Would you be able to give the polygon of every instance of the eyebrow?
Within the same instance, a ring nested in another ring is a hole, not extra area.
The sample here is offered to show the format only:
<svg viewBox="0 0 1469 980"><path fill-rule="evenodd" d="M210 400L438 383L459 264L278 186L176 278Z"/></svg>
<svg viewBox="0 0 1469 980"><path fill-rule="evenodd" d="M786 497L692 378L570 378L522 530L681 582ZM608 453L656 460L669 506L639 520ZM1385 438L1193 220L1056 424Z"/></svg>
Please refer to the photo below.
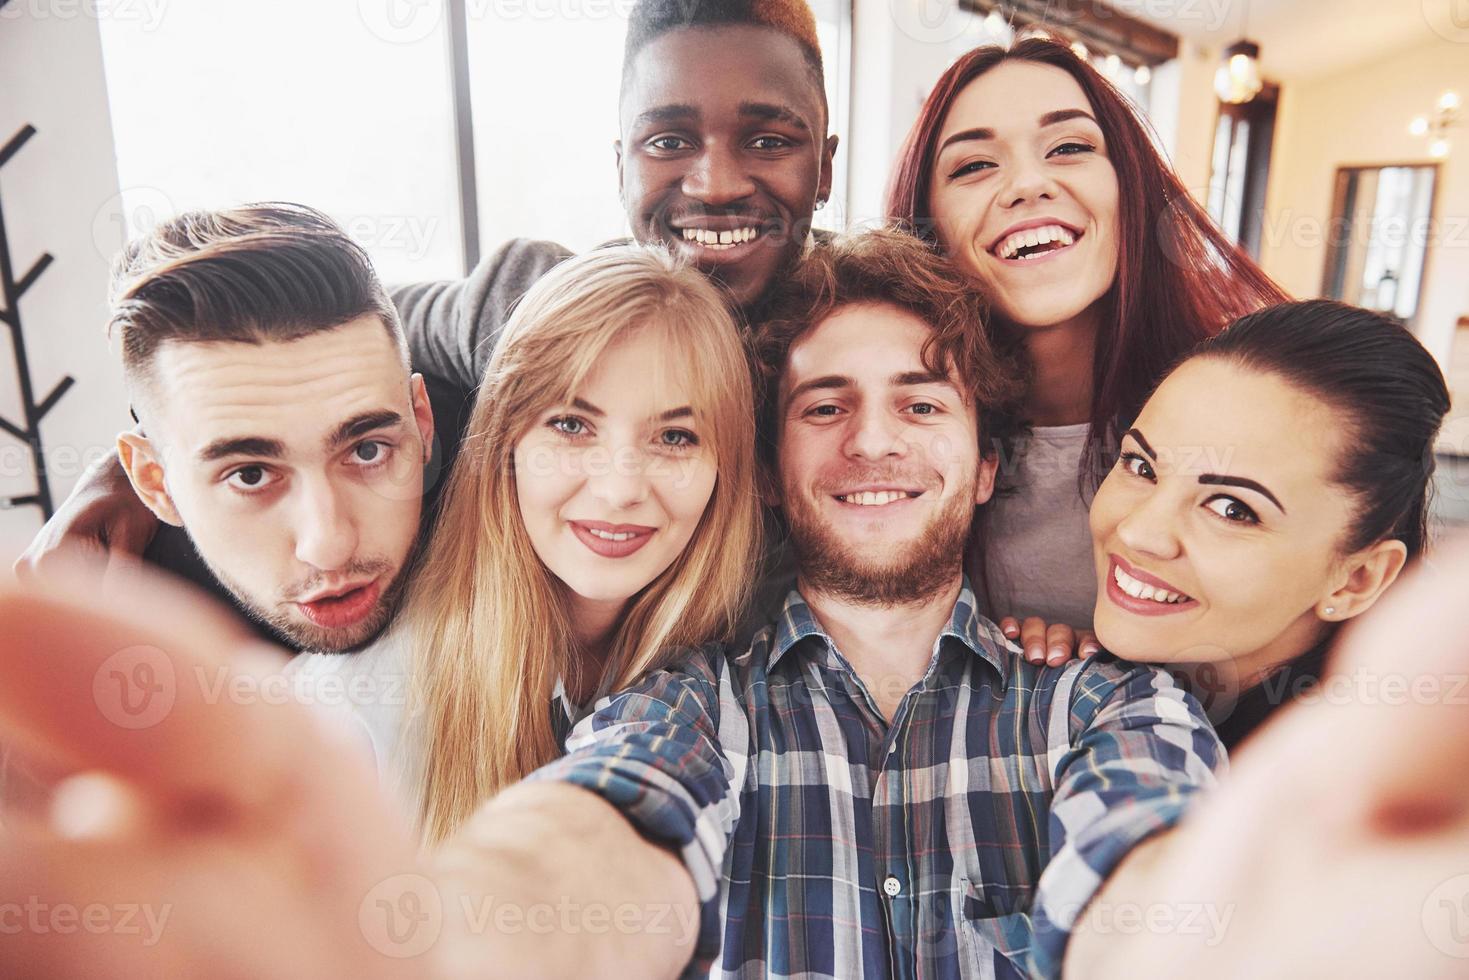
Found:
<svg viewBox="0 0 1469 980"><path fill-rule="evenodd" d="M782 122L806 132L811 131L808 123L790 107L771 103L746 102L739 104L739 115L769 122Z"/></svg>
<svg viewBox="0 0 1469 980"><path fill-rule="evenodd" d="M363 413L344 422L326 440L327 449L334 449L376 430L398 426L403 423L403 417L397 412L389 410L378 410Z"/></svg>
<svg viewBox="0 0 1469 980"><path fill-rule="evenodd" d="M794 401L799 397L813 390L842 390L853 386L853 380L847 376L835 375L827 375L811 379L794 387L787 397L788 402ZM889 387L908 387L935 384L953 387L952 382L947 378L928 371L899 372L889 378Z"/></svg>
<svg viewBox="0 0 1469 980"><path fill-rule="evenodd" d="M198 460L207 463L234 456L244 456L279 460L287 454L283 441L264 437L247 436L218 439L208 444L198 454ZM327 449L334 449L367 433L401 424L403 419L399 413L387 410L363 413L341 424L326 441Z"/></svg>
<svg viewBox="0 0 1469 980"><path fill-rule="evenodd" d="M198 460L206 463L233 456L246 456L268 458L279 458L285 455L285 448L283 443L277 440L260 437L219 438L205 446L198 454Z"/></svg>
<svg viewBox="0 0 1469 980"><path fill-rule="evenodd" d="M691 407L687 405L667 410L654 416L658 421L671 421L693 417L694 413ZM579 397L572 399L571 406L598 418L604 418L606 413L601 409Z"/></svg>
<svg viewBox="0 0 1469 980"><path fill-rule="evenodd" d="M1198 482L1202 485L1234 486L1252 490L1264 496L1284 514L1286 510L1276 497L1263 485L1251 479L1218 474L1206 474L1198 476Z"/></svg>
<svg viewBox="0 0 1469 980"><path fill-rule="evenodd" d="M1125 437L1131 437L1137 442L1149 459L1156 463L1157 455L1141 432L1136 428L1130 428L1124 434Z"/></svg>
<svg viewBox="0 0 1469 980"><path fill-rule="evenodd" d="M1043 114L1039 119L1038 124L1041 129L1078 118L1084 118L1099 126L1093 114L1081 109L1061 109ZM958 132L953 134L942 143L935 155L941 154L951 144L966 141L987 141L996 139L995 130L985 127L977 127Z"/></svg>
<svg viewBox="0 0 1469 980"><path fill-rule="evenodd" d="M1234 486L1255 491L1265 497L1285 515L1286 510L1275 495L1260 483L1249 478L1229 476L1220 474L1206 473L1197 478L1200 485ZM1157 455L1139 430L1131 427L1124 435L1133 438L1152 462L1157 462Z"/></svg>
<svg viewBox="0 0 1469 980"><path fill-rule="evenodd" d="M690 120L697 120L701 115L698 109L688 104L666 104L645 110L634 118L632 128L637 129L650 124L662 124Z"/></svg>

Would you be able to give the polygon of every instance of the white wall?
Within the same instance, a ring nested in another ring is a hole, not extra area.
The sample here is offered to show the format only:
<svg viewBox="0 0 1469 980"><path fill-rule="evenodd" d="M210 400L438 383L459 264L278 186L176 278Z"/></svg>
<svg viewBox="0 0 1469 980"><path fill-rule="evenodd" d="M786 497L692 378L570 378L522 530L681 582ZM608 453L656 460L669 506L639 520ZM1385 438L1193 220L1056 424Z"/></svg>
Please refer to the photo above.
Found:
<svg viewBox="0 0 1469 980"><path fill-rule="evenodd" d="M1409 121L1430 111L1443 91L1450 88L1469 100L1469 46L1438 39L1349 70L1285 85L1278 117L1261 257L1264 268L1295 296L1319 296L1326 254L1324 233L1331 216L1334 174L1338 166L1429 161L1426 138L1409 134ZM1421 340L1447 367L1456 317L1469 313L1469 130L1461 125L1455 132L1456 149L1441 165L1435 206L1438 240L1430 244L1422 299L1415 327Z"/></svg>
<svg viewBox="0 0 1469 980"><path fill-rule="evenodd" d="M0 199L16 274L21 276L44 251L55 258L20 303L32 378L38 401L66 373L77 380L41 425L53 497L59 502L71 489L82 464L110 448L116 433L128 419L120 369L103 336L108 262L123 240L117 180L97 21L84 14L90 5L14 4L0 12L0 144L29 122L38 132L0 172ZM7 434L0 433L0 497L32 493L35 485L29 450ZM6 569L43 523L37 507L0 511L0 563ZM8 330L0 327L0 414L21 425L19 393Z"/></svg>

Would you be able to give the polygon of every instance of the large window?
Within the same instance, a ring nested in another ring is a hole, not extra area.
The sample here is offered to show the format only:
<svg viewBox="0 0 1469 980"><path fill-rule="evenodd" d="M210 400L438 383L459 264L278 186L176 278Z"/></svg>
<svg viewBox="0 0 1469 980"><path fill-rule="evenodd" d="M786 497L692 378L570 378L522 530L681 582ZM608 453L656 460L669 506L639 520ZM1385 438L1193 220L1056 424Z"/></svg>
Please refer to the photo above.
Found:
<svg viewBox="0 0 1469 980"><path fill-rule="evenodd" d="M416 8L434 16L427 22L395 17L392 0L326 4L257 0L247 4L170 0L155 19L104 17L100 21L122 200L99 203L98 229L125 222L132 233L178 210L266 199L293 200L323 208L368 248L383 277L391 282L459 275L463 265L445 26L433 0Z"/></svg>
<svg viewBox="0 0 1469 980"><path fill-rule="evenodd" d="M329 4L260 0L247 4L170 0L155 18L102 18L102 35L122 197L101 207L97 225L112 242L123 227L132 235L178 210L284 198L321 207L366 246L386 281L457 277L480 252L509 237L549 238L579 250L628 233L617 191L612 144L618 133L617 93L627 16L634 0L366 0ZM835 133L845 132L850 70L851 0L815 0ZM845 145L836 160L835 202L845 197ZM817 217L839 221L839 206Z"/></svg>
<svg viewBox="0 0 1469 980"><path fill-rule="evenodd" d="M618 93L630 0L499 0L489 3L466 0L467 40L481 239L486 251L505 238L522 236L552 239L579 251L629 233L618 192L613 145L619 134ZM832 132L845 133L851 23L850 0L813 0L823 52ZM836 163L833 201L843 201L846 164L843 145ZM817 219L839 212L833 207Z"/></svg>

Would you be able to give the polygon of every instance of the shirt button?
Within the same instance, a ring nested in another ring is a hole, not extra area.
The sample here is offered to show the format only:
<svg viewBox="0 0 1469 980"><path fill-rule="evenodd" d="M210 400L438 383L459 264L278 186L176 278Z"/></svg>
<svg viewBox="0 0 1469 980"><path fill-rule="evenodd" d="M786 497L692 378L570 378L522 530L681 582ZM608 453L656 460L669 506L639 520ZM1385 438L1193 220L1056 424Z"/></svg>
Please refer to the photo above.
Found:
<svg viewBox="0 0 1469 980"><path fill-rule="evenodd" d="M899 895L902 887L900 882L895 876L888 876L883 883L883 889L886 895L890 897L895 897Z"/></svg>

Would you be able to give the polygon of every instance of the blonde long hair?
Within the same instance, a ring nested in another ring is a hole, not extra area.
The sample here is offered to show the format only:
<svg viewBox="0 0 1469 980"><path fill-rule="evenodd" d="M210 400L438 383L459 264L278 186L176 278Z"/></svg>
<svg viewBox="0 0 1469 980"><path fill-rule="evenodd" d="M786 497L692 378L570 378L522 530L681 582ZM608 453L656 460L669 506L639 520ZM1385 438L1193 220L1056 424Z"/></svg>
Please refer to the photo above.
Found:
<svg viewBox="0 0 1469 980"><path fill-rule="evenodd" d="M742 615L760 556L760 520L755 482L754 410L750 362L741 333L712 283L659 248L631 245L598 250L555 267L526 294L505 327L477 398L433 535L404 608L417 656L411 718L422 727L424 754L421 824L426 842L445 840L485 799L561 754L550 716L556 682L575 669L577 648L564 586L538 558L525 527L517 500L513 455L516 444L545 413L570 401L610 344L631 330L655 329L686 384L701 436L712 449L718 473L710 501L686 548L660 576L633 597L616 627L601 680L602 689L618 690L663 665L675 648L728 637Z"/></svg>

